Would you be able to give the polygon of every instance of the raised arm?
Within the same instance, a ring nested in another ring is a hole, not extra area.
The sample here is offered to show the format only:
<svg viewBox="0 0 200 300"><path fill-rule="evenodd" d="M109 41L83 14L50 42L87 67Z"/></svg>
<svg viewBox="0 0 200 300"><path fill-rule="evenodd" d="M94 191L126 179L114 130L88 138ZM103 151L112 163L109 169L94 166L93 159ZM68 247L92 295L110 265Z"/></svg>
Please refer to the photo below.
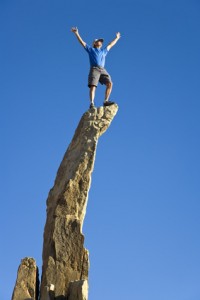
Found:
<svg viewBox="0 0 200 300"><path fill-rule="evenodd" d="M71 30L76 36L81 45L84 47L86 46L86 43L84 42L79 34L78 29L77 27L72 27Z"/></svg>
<svg viewBox="0 0 200 300"><path fill-rule="evenodd" d="M120 38L121 37L120 32L117 32L116 35L115 39L108 44L107 49L108 50L110 50L117 42Z"/></svg>

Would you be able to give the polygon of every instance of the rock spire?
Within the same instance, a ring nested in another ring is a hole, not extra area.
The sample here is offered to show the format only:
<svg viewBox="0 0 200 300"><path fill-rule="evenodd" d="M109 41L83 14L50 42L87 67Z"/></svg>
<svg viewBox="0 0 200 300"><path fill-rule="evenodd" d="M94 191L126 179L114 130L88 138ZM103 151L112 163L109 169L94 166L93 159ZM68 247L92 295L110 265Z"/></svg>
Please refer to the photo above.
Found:
<svg viewBox="0 0 200 300"><path fill-rule="evenodd" d="M36 300L38 299L39 289L39 283L38 268L37 268L35 260L32 258L25 257L27 258L22 259L21 263L18 269L17 279L16 282L12 297L12 300Z"/></svg>
<svg viewBox="0 0 200 300"><path fill-rule="evenodd" d="M108 129L119 107L115 104L107 107L101 107L88 110L82 117L76 130L73 138L65 154L58 170L53 188L50 190L47 201L47 215L46 224L44 230L43 257L42 277L40 291L40 300L88 300L88 284L89 256L88 251L84 247L84 237L82 231L83 223L86 211L89 190L91 183L91 176L94 166L97 145L99 137ZM21 298L14 298L11 300L25 300L30 299L27 297Z"/></svg>

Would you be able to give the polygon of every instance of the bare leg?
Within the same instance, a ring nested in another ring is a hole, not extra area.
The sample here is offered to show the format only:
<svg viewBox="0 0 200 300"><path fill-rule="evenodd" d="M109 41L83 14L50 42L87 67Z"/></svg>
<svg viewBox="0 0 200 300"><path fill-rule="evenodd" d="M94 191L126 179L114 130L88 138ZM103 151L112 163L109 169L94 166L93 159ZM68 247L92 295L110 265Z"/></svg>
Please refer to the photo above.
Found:
<svg viewBox="0 0 200 300"><path fill-rule="evenodd" d="M96 86L91 86L90 89L90 102L94 104L95 93L96 91Z"/></svg>
<svg viewBox="0 0 200 300"><path fill-rule="evenodd" d="M108 82L106 85L105 98L105 102L109 100L109 97L111 93L113 84L112 82Z"/></svg>

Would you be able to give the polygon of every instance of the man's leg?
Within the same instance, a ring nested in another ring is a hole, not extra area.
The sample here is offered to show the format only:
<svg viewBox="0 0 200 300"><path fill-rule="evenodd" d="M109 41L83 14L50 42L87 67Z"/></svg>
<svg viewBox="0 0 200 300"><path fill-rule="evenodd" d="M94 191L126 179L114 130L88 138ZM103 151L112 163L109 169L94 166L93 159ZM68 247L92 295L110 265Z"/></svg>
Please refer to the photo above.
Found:
<svg viewBox="0 0 200 300"><path fill-rule="evenodd" d="M95 96L96 88L98 84L99 80L101 74L99 69L95 67L92 67L90 70L88 78L88 86L90 89L89 95L90 97L90 108L93 108L94 106L94 100Z"/></svg>
<svg viewBox="0 0 200 300"><path fill-rule="evenodd" d="M113 82L107 82L106 85L105 98L104 102L108 102L109 101L109 97L111 93L113 84L111 83Z"/></svg>
<svg viewBox="0 0 200 300"><path fill-rule="evenodd" d="M104 106L106 106L114 104L114 102L110 101L109 102L109 97L111 93L113 84L111 78L111 77L108 72L104 69L103 69L101 73L100 80L99 80L101 84L102 84L106 85L105 98L104 102Z"/></svg>
<svg viewBox="0 0 200 300"><path fill-rule="evenodd" d="M95 94L96 88L96 86L92 85L90 87L90 99L91 103L94 103Z"/></svg>
<svg viewBox="0 0 200 300"><path fill-rule="evenodd" d="M94 101L96 89L96 86L92 85L90 87L90 102L92 104L90 104L92 108L94 105Z"/></svg>

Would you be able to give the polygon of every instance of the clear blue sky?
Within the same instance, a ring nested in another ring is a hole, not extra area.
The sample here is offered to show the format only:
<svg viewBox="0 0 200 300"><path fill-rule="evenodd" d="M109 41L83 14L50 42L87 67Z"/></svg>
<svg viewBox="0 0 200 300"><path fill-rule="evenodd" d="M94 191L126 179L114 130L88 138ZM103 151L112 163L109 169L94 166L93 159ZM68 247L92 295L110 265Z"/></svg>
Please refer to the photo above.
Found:
<svg viewBox="0 0 200 300"><path fill-rule="evenodd" d="M47 195L53 184L58 167L82 115L89 107L87 80L89 65L87 54L70 31L71 26L78 26L82 38L89 44L95 38L104 37L106 45L114 38L117 31L121 32L122 38L107 56L106 66L112 77L114 83L112 97L119 105L119 112L108 131L99 140L84 228L85 244L90 252L90 291L89 300L200 300L200 140L200 90L199 86L200 72L200 0L134 0L86 1L0 0L0 99L1 163L0 167L1 199L0 300L10 300L21 258L28 256L36 258L40 271ZM104 87L99 85L95 101L97 106L103 105Z"/></svg>

